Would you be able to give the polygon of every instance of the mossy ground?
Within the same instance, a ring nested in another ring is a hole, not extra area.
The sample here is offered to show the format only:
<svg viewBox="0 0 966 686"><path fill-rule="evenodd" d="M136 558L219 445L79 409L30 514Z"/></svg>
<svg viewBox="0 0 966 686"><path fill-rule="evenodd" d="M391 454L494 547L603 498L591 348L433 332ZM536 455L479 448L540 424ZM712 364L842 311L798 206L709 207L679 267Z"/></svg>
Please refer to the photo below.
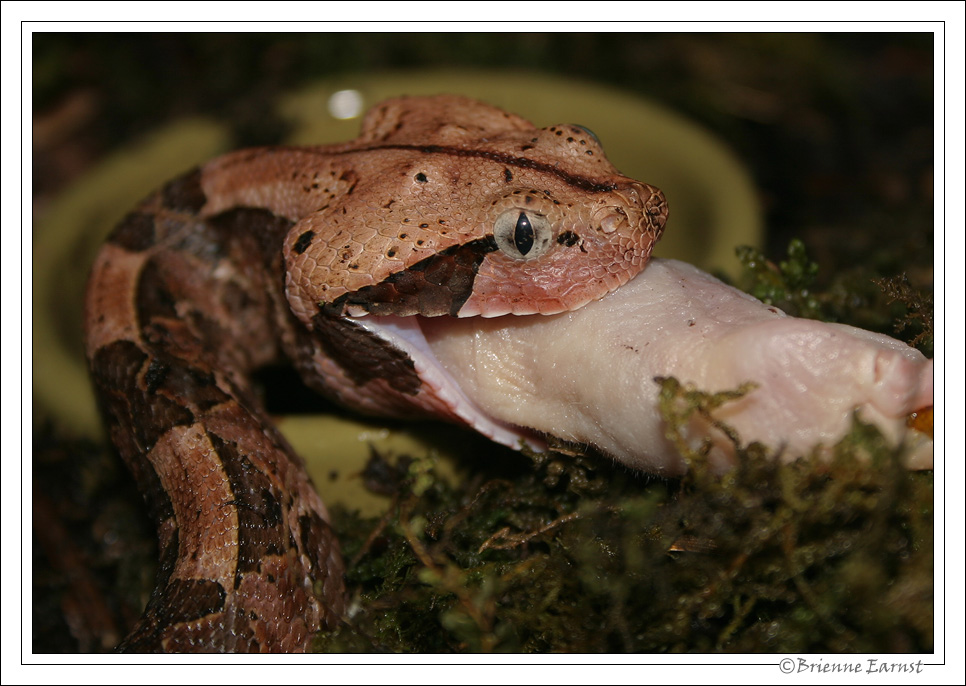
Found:
<svg viewBox="0 0 966 686"><path fill-rule="evenodd" d="M902 652L931 651L933 638L933 474L908 472L874 428L857 423L829 459L806 459L782 466L754 444L742 450L738 468L721 479L705 470L700 452L690 453L691 474L680 482L648 479L602 461L561 455L535 458L532 468L511 476L475 475L457 489L434 475L431 458L395 460L399 476L392 505L382 519L363 519L341 508L334 515L344 545L355 612L340 630L319 640L322 651L512 652ZM719 398L690 391L667 379L664 396L673 432L688 411L704 411Z"/></svg>

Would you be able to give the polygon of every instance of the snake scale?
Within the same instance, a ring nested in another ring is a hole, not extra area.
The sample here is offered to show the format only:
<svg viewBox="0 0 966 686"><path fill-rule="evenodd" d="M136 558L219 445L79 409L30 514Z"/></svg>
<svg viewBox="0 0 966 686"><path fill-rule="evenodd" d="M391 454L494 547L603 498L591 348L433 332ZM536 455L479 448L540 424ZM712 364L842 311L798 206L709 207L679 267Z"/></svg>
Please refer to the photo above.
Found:
<svg viewBox="0 0 966 686"><path fill-rule="evenodd" d="M281 360L291 363L310 387L363 412L395 416L430 416L472 425L440 383L427 381L423 368L387 331L423 317L456 317L559 312L576 308L620 286L642 269L667 220L666 200L658 189L618 174L589 130L572 124L538 129L522 118L464 97L402 97L375 105L364 118L360 137L346 144L321 147L266 147L227 154L166 184L122 220L98 254L88 285L85 316L87 356L111 439L134 475L158 530L160 562L155 589L139 622L117 649L135 652L297 652L306 650L314 633L334 627L344 612L343 564L325 509L300 460L267 416L251 378L254 370Z"/></svg>

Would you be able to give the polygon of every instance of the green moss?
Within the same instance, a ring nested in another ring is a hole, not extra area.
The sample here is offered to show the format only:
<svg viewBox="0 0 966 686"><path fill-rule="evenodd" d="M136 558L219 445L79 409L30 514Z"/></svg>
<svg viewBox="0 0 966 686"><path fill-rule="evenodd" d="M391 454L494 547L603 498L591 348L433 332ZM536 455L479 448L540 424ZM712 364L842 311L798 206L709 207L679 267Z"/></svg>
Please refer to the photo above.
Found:
<svg viewBox="0 0 966 686"><path fill-rule="evenodd" d="M931 357L933 353L933 303L931 284L913 285L905 273L885 277L873 267L856 264L835 274L820 275L819 265L811 260L802 241L794 239L789 242L787 250L788 259L776 263L767 259L762 252L749 246L739 246L735 252L746 271L738 286L764 302L778 307L793 316L845 323L898 337ZM817 288L821 275L827 283L822 289Z"/></svg>
<svg viewBox="0 0 966 686"><path fill-rule="evenodd" d="M777 306L793 316L812 318L822 318L821 303L810 290L814 283L819 270L818 265L809 259L803 241L794 238L788 245L788 260L782 261L776 264L766 258L762 252L750 246L740 246L735 250L739 260L751 276L742 285L747 292L766 303Z"/></svg>
<svg viewBox="0 0 966 686"><path fill-rule="evenodd" d="M933 300L931 294L925 293L913 288L905 273L887 278L873 279L889 300L889 304L896 303L900 308L894 313L894 330L897 335L905 335L909 342L931 357L933 353Z"/></svg>
<svg viewBox="0 0 966 686"><path fill-rule="evenodd" d="M756 444L740 450L739 467L722 479L703 467L704 450L687 452L693 470L680 482L650 480L602 462L590 482L605 478L611 486L605 493L589 493L576 487L588 470L585 460L558 456L552 462L568 464L581 478L558 477L554 486L545 485L550 459L513 478L470 479L464 488L453 489L424 469L398 487L391 512L380 520L364 520L344 510L334 514L350 563L348 578L360 608L340 630L321 639L317 648L328 651L475 652L523 651L548 652L761 652L861 652L928 651L932 649L932 475L906 471L875 428L857 422L828 459L810 458L782 466ZM681 431L691 411L704 413L738 394L702 394L666 378L661 408L672 433Z"/></svg>

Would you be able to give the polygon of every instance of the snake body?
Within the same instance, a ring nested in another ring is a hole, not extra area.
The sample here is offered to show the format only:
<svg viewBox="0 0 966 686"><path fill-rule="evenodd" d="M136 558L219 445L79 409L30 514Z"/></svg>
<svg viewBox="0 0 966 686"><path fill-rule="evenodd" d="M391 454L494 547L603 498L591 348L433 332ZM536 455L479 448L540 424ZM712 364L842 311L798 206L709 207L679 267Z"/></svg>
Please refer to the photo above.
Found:
<svg viewBox="0 0 966 686"><path fill-rule="evenodd" d="M160 563L156 587L142 617L118 650L144 652L304 651L314 633L334 627L344 612L343 564L323 506L300 459L269 420L251 380L253 371L283 359L293 364L309 386L364 412L396 416L431 416L467 424L509 444L514 430L477 416L417 352L423 348L413 337L419 318L561 313L601 297L641 271L663 229L668 209L660 190L621 176L604 156L594 135L580 126L556 126L538 130L519 117L462 97L392 99L369 110L358 139L338 146L258 148L225 155L170 182L135 209L117 226L96 258L86 296L86 340L89 363L111 438L135 477L158 528Z"/></svg>

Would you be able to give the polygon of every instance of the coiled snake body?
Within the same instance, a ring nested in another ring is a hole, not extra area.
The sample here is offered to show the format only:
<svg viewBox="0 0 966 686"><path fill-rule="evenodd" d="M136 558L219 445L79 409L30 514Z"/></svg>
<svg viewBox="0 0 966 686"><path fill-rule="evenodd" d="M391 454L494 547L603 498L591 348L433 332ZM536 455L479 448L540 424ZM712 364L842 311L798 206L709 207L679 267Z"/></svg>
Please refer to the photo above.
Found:
<svg viewBox="0 0 966 686"><path fill-rule="evenodd" d="M138 625L118 648L127 651L302 651L316 631L333 627L344 610L343 565L324 508L299 459L267 417L249 380L253 370L278 360L290 360L308 384L341 402L366 412L398 416L427 415L467 424L506 443L516 442L517 430L476 416L416 354L412 335L420 316L453 317L562 312L602 296L641 271L664 226L667 210L661 191L622 176L605 159L593 134L577 125L537 129L521 118L463 97L393 99L371 109L358 139L344 145L313 148L261 148L226 155L167 184L121 221L97 257L86 295L86 337L89 362L112 439L134 475L159 529L160 565L156 588Z"/></svg>

